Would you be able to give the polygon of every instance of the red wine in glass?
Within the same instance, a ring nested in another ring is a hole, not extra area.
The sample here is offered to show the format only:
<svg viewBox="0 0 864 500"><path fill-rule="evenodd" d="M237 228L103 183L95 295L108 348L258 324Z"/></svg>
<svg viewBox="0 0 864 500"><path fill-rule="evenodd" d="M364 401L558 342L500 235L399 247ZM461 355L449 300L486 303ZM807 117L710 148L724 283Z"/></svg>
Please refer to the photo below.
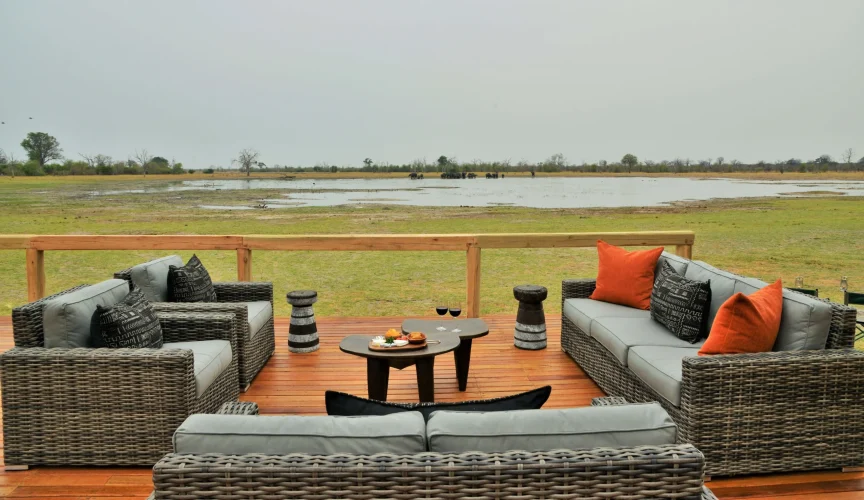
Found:
<svg viewBox="0 0 864 500"><path fill-rule="evenodd" d="M443 316L447 314L448 310L448 308L445 304L445 306L436 306L435 311L436 309L436 313L440 316Z"/></svg>
<svg viewBox="0 0 864 500"><path fill-rule="evenodd" d="M458 317L461 313L461 307L456 306L458 307L450 307L449 312L449 313L453 318Z"/></svg>

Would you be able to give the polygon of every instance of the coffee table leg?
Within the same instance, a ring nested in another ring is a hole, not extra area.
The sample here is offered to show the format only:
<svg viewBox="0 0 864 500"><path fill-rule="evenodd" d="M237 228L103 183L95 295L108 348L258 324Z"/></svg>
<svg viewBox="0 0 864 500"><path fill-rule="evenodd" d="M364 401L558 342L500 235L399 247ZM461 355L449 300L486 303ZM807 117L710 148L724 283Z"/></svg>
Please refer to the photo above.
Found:
<svg viewBox="0 0 864 500"><path fill-rule="evenodd" d="M371 358L367 358L367 390L369 399L381 401L386 401L387 397L389 378L389 364L387 360Z"/></svg>
<svg viewBox="0 0 864 500"><path fill-rule="evenodd" d="M472 343L472 339L462 339L460 344L454 352L455 363L459 390L464 392L466 390L469 371Z"/></svg>
<svg viewBox="0 0 864 500"><path fill-rule="evenodd" d="M434 357L429 357L416 360L416 368L419 396L420 402L434 402Z"/></svg>

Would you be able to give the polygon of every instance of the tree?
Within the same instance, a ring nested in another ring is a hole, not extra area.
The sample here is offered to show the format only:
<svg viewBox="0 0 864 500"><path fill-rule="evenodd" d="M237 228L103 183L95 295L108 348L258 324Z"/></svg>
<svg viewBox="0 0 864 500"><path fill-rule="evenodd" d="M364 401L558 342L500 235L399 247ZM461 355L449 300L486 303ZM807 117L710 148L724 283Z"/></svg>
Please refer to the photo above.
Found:
<svg viewBox="0 0 864 500"><path fill-rule="evenodd" d="M638 164L638 159L635 155L628 153L623 156L621 162L624 165L628 167L628 173L632 171L632 168Z"/></svg>
<svg viewBox="0 0 864 500"><path fill-rule="evenodd" d="M241 150L237 158L232 160L232 164L238 164L241 172L246 172L247 176L250 176L251 170L254 166L264 165L258 162L259 153L255 150L250 148Z"/></svg>
<svg viewBox="0 0 864 500"><path fill-rule="evenodd" d="M57 139L44 132L30 132L25 139L21 142L21 146L27 151L29 159L38 162L40 167L44 167L46 163L52 160L59 160L63 158L62 154L62 150Z"/></svg>
<svg viewBox="0 0 864 500"><path fill-rule="evenodd" d="M363 161L364 166L367 168L371 168L372 164L373 166L373 161L372 159L367 157Z"/></svg>
<svg viewBox="0 0 864 500"><path fill-rule="evenodd" d="M443 172L445 167L450 163L450 161L447 156L443 155L441 155L437 160L437 162L442 172Z"/></svg>
<svg viewBox="0 0 864 500"><path fill-rule="evenodd" d="M847 148L843 153L842 155L843 163L850 164L851 164L853 156L854 156L854 152L852 148Z"/></svg>
<svg viewBox="0 0 864 500"><path fill-rule="evenodd" d="M830 155L825 154L820 156L812 162L815 164L822 165L826 165L832 163L833 161Z"/></svg>
<svg viewBox="0 0 864 500"><path fill-rule="evenodd" d="M721 166L724 164L724 160L725 160L723 156L719 156L716 160L716 164L717 166Z"/></svg>
<svg viewBox="0 0 864 500"><path fill-rule="evenodd" d="M149 167L154 157L145 149L139 150L141 151L136 150L133 157L142 168L144 177L146 177Z"/></svg>
<svg viewBox="0 0 864 500"><path fill-rule="evenodd" d="M801 165L802 161L800 159L794 158L790 158L790 159L786 161L786 165L792 166L796 166Z"/></svg>

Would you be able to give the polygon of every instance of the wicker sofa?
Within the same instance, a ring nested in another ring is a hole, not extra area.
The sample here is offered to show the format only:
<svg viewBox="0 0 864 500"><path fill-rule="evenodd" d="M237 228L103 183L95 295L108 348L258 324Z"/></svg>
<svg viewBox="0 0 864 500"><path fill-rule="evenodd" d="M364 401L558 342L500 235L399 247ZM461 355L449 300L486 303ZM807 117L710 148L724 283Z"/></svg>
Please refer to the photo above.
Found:
<svg viewBox="0 0 864 500"><path fill-rule="evenodd" d="M109 306L129 291L128 284L121 280L110 280L94 286L82 285L14 309L12 315L15 347L0 356L5 464L7 469L18 469L33 465L118 466L152 465L171 449L171 435L190 414L215 412L224 402L236 400L238 394L234 316L230 314L158 312L165 344L161 349L133 349L46 347L45 309L54 310L59 305L81 305L78 317L91 317L96 305ZM56 342L49 327L49 346ZM64 320L70 323L74 320L69 312Z"/></svg>
<svg viewBox="0 0 864 500"><path fill-rule="evenodd" d="M150 498L161 499L217 498L228 500L331 498L391 498L395 499L446 498L664 498L717 500L703 484L704 458L698 450L690 444L659 443L655 440L653 444L640 446L614 446L575 450L482 452L352 453L226 454L217 452L175 453L166 456L153 467L154 494ZM257 417L229 417L237 432L222 438L222 447L237 448L296 446L283 435L265 440L249 431ZM207 448L196 434L196 424L187 421L177 434L186 433L185 438L175 436L175 447ZM288 432L302 432L302 426L292 425L306 417L262 417L278 421L271 428L281 428ZM252 402L226 408L225 413L255 415L258 409ZM427 426L418 414L421 429L420 447L427 443L425 434L433 434L433 415ZM405 425L404 414L359 418L386 419L394 426ZM614 406L627 403L613 398L599 398L593 403L598 406ZM624 432L615 435L611 440L651 439ZM399 436L400 430L383 439L408 440L416 436ZM327 446L318 434L311 446ZM646 408L627 409L615 413L619 416ZM350 419L354 417L312 417L322 419ZM659 407L647 409L661 411L670 425L668 416ZM354 428L363 423L355 421L348 424ZM218 449L219 442L208 445ZM526 410L527 414L544 410ZM197 425L200 430L206 421Z"/></svg>
<svg viewBox="0 0 864 500"><path fill-rule="evenodd" d="M128 281L135 287L140 287L157 310L176 312L223 312L235 315L236 336L238 348L238 381L240 389L245 392L254 378L264 366L275 351L275 336L273 308L273 287L271 282L214 282L217 299L217 303L183 303L167 302L167 275L169 265L180 266L184 264L180 256L172 255L143 263L116 273L114 277Z"/></svg>
<svg viewBox="0 0 864 500"><path fill-rule="evenodd" d="M785 290L781 331L772 353L697 356L698 346L681 341L650 318L649 312L587 299L595 288L594 279L573 279L562 283L562 348L608 395L624 397L631 401L659 401L679 426L679 441L693 444L705 454L708 474L719 476L864 466L864 352L853 350L855 309ZM686 276L698 280L711 279L712 296L711 321L719 305L735 292L751 293L765 283L725 272L698 261L690 261L665 253L661 257Z"/></svg>

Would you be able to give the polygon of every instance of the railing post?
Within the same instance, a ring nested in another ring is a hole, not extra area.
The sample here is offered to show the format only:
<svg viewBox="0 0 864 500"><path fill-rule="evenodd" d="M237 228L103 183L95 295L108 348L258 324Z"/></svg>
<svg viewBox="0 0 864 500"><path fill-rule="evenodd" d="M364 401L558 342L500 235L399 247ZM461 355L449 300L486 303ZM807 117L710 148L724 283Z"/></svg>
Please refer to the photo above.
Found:
<svg viewBox="0 0 864 500"><path fill-rule="evenodd" d="M248 248L237 248L237 271L238 281L244 282L248 282L252 280L252 251Z"/></svg>
<svg viewBox="0 0 864 500"><path fill-rule="evenodd" d="M45 280L44 257L44 251L39 249L29 248L26 251L26 272L28 288L28 301L32 302L40 299L45 296Z"/></svg>
<svg viewBox="0 0 864 500"><path fill-rule="evenodd" d="M469 244L466 257L466 272L467 294L466 317L471 318L477 318L480 314L480 294L481 272L481 248L475 244Z"/></svg>
<svg viewBox="0 0 864 500"><path fill-rule="evenodd" d="M683 244L681 245L676 245L675 252L678 256L688 259L692 259L692 244Z"/></svg>

